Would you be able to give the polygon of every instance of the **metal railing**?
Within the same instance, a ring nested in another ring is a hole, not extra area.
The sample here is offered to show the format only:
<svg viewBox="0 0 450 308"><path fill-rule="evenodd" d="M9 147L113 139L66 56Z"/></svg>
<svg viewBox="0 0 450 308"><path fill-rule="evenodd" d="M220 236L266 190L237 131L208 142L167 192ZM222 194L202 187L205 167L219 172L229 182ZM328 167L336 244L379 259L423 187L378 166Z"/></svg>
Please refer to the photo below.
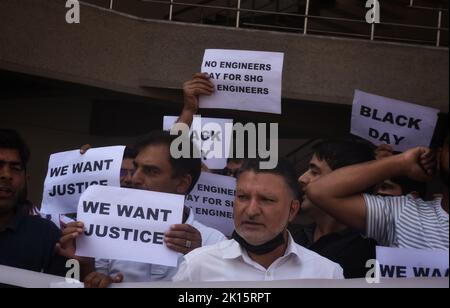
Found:
<svg viewBox="0 0 450 308"><path fill-rule="evenodd" d="M212 0L197 1L197 3L189 3L184 0L139 0L148 4L167 5L167 11L158 18L173 21L177 21L177 16L187 12L213 10L215 15L226 14L234 17L233 27L240 28L248 27L278 31L285 31L301 33L305 35L310 34L315 34L337 36L343 36L373 40L383 40L417 44L422 44L433 45L439 47L448 47L448 40L443 44L443 33L448 35L448 9L437 7L428 7L415 5L414 0L410 0L410 4L405 6L405 9L411 9L436 12L436 26L427 26L416 24L412 24L389 22L384 22L368 24L365 19L365 15L358 19L314 15L310 13L311 4L319 0L303 0L305 8L304 13L276 11L260 8L256 8L256 1L252 0L252 8L244 8L242 3L249 2L248 0L234 0L235 5L231 6L217 5L211 4ZM252 14L263 15L277 17L295 18L303 21L303 27L298 27L286 26L268 23L260 23L250 22L245 19ZM376 31L382 27L384 29L397 29L401 28L413 31L432 31L436 35L431 39L415 38L384 35L378 35ZM331 22L345 24L343 23L359 25L360 29L367 29L367 34L362 34L357 31L351 32L324 30L311 25L312 21L319 22ZM110 0L109 9L116 10L114 0ZM447 15L447 27L443 26L444 15ZM202 13L202 20L196 22L202 23L205 18ZM379 2L383 5L383 1Z"/></svg>

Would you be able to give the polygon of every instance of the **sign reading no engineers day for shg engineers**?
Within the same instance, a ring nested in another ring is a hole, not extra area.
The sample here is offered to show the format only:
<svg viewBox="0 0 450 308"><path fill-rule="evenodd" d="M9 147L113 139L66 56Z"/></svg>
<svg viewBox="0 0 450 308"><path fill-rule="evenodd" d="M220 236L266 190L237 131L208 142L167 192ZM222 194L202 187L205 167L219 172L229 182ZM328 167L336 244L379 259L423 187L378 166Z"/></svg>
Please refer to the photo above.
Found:
<svg viewBox="0 0 450 308"><path fill-rule="evenodd" d="M206 49L204 56L201 71L209 74L216 91L210 96L204 96L200 97L200 108L215 108L222 109L241 110L281 114L282 75L284 59L284 53L255 51L212 49Z"/></svg>

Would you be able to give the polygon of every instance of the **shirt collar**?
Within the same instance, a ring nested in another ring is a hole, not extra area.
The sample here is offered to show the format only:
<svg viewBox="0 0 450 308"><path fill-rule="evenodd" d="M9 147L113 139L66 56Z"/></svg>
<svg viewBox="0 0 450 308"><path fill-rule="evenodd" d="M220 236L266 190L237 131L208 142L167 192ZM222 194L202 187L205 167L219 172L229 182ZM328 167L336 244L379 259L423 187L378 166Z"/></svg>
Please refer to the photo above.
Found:
<svg viewBox="0 0 450 308"><path fill-rule="evenodd" d="M288 257L292 255L296 258L299 263L302 258L302 254L301 251L295 243L291 235L288 230L288 245L285 253L283 257L281 258L285 258Z"/></svg>
<svg viewBox="0 0 450 308"><path fill-rule="evenodd" d="M223 256L224 259L236 259L243 256L244 252L242 248L238 242L233 239L231 239L231 245L229 246L224 247Z"/></svg>

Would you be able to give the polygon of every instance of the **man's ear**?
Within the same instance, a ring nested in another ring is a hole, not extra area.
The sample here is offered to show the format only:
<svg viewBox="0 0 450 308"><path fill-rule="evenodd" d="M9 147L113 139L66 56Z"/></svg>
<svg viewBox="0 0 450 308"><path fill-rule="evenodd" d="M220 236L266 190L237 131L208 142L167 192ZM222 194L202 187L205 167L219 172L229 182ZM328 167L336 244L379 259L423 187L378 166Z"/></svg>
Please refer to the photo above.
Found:
<svg viewBox="0 0 450 308"><path fill-rule="evenodd" d="M290 207L289 220L290 223L295 219L300 209L300 201L296 199L294 199L291 203Z"/></svg>
<svg viewBox="0 0 450 308"><path fill-rule="evenodd" d="M176 190L177 194L186 195L192 183L192 176L188 174L186 174L184 175L179 177L179 182L177 185Z"/></svg>

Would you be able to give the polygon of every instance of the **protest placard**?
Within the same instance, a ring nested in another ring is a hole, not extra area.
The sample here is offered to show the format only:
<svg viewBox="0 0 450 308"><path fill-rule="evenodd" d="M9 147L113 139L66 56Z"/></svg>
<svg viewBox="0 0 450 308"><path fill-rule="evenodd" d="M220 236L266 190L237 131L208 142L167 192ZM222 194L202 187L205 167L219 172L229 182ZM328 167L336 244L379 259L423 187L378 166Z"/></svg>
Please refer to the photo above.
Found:
<svg viewBox="0 0 450 308"><path fill-rule="evenodd" d="M120 186L120 172L125 146L113 146L107 147L90 149L84 155L80 154L80 150L57 153L50 156L47 175L44 185L43 198L41 210L44 215L49 214L57 216L61 214L72 214L77 212L78 201L82 193L91 185Z"/></svg>
<svg viewBox="0 0 450 308"><path fill-rule="evenodd" d="M184 196L164 193L114 187L96 186L91 186L81 196L78 207L78 220L83 222L85 226L84 234L77 239L77 255L102 259L110 259L131 261L169 266L173 267L177 266L178 254L167 248L164 242L164 233L169 231L171 225L182 223L184 204Z"/></svg>
<svg viewBox="0 0 450 308"><path fill-rule="evenodd" d="M352 112L351 133L370 141L375 145L388 144L392 146L395 151L404 151L419 146L430 146L436 124L437 123L439 110L384 97L363 92L356 89L354 98Z"/></svg>
<svg viewBox="0 0 450 308"><path fill-rule="evenodd" d="M384 247L377 247L376 251L377 261L379 263L378 272L379 277L384 278L406 278L429 277L449 277L449 254L448 250L427 250L394 248Z"/></svg>
<svg viewBox="0 0 450 308"><path fill-rule="evenodd" d="M194 116L193 122L190 130L193 142L196 147L201 150L201 155L202 161L210 169L221 169L225 168L230 152L231 141L233 126L233 119L213 118L209 118L198 116ZM163 129L169 131L178 118L175 116L164 116L163 123Z"/></svg>
<svg viewBox="0 0 450 308"><path fill-rule="evenodd" d="M208 226L217 229L227 236L230 237L234 229L233 210L236 185L236 178L203 172L194 188L190 194L186 196L186 205L192 208L194 212L195 219Z"/></svg>
<svg viewBox="0 0 450 308"><path fill-rule="evenodd" d="M201 71L209 74L215 87L215 92L210 96L200 96L200 108L211 108L241 110L281 114L282 76L284 57L284 53L255 51L231 50L209 49L205 51Z"/></svg>

